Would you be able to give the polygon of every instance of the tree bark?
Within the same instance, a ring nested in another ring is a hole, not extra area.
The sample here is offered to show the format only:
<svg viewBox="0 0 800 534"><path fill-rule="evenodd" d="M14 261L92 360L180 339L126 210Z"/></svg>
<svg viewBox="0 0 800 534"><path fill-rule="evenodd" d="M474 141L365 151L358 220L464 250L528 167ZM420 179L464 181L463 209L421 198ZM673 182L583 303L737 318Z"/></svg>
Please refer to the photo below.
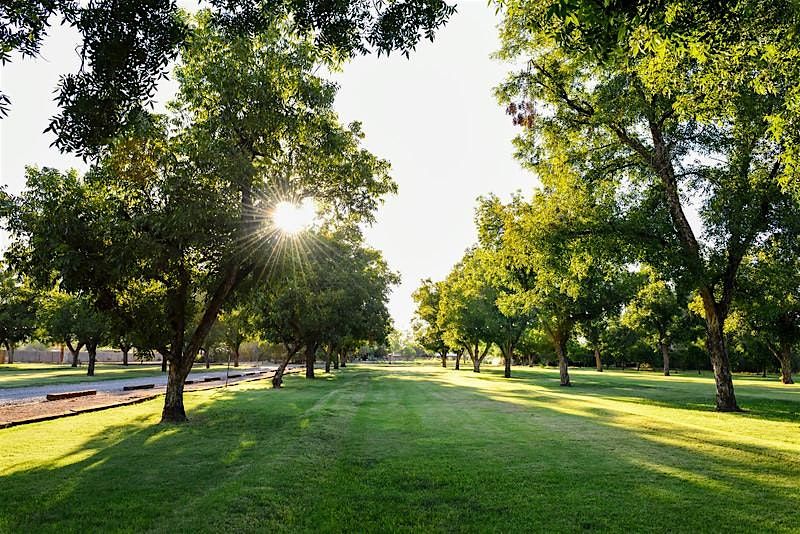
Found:
<svg viewBox="0 0 800 534"><path fill-rule="evenodd" d="M331 356L333 351L332 350L330 351L325 351L325 373L329 375L331 368Z"/></svg>
<svg viewBox="0 0 800 534"><path fill-rule="evenodd" d="M342 351L340 355L340 365L342 368L346 367L347 353L346 351Z"/></svg>
<svg viewBox="0 0 800 534"><path fill-rule="evenodd" d="M14 361L14 355L15 347L12 347L8 345L6 345L8 358L8 363L13 365Z"/></svg>
<svg viewBox="0 0 800 534"><path fill-rule="evenodd" d="M183 394L185 381L191 368L191 365L182 365L172 360L168 367L168 378L164 406L162 412L161 422L174 422L172 423L184 422L187 420L183 402Z"/></svg>
<svg viewBox="0 0 800 534"><path fill-rule="evenodd" d="M338 351L334 353L333 362L334 370L338 370L340 367L340 365L341 351Z"/></svg>
<svg viewBox="0 0 800 534"><path fill-rule="evenodd" d="M300 346L289 348L291 347L286 346L287 354L285 358L276 370L274 375L272 379L272 385L274 389L282 388L282 379L286 368L291 359L296 353L299 350Z"/></svg>
<svg viewBox="0 0 800 534"><path fill-rule="evenodd" d="M594 355L596 367L596 371L599 372L603 372L603 366L602 362L601 355L599 348L596 344L594 350Z"/></svg>
<svg viewBox="0 0 800 534"><path fill-rule="evenodd" d="M88 363L87 376L94 376L95 372L96 356L97 343L95 342L86 344L88 355Z"/></svg>
<svg viewBox="0 0 800 534"><path fill-rule="evenodd" d="M511 378L512 355L511 351L506 355L504 355L504 377L507 378Z"/></svg>
<svg viewBox="0 0 800 534"><path fill-rule="evenodd" d="M460 370L460 362L463 352L464 351L458 351L460 352L456 352L455 365L455 370Z"/></svg>
<svg viewBox="0 0 800 534"><path fill-rule="evenodd" d="M706 291L700 290L703 299L706 317L707 334L706 345L710 355L716 383L716 407L719 412L736 412L741 411L736 401L732 379L729 358L723 332L724 322L724 316L718 308L711 295Z"/></svg>
<svg viewBox="0 0 800 534"><path fill-rule="evenodd" d="M445 368L447 367L446 363L447 363L447 351L440 353L441 363L442 367Z"/></svg>
<svg viewBox="0 0 800 534"><path fill-rule="evenodd" d="M128 354L129 356L130 347L128 346L120 346L123 357L123 360L122 365L126 367L129 365L129 361Z"/></svg>
<svg viewBox="0 0 800 534"><path fill-rule="evenodd" d="M663 372L664 376L670 376L670 356L669 343L663 340L659 340L659 347L662 355L663 363Z"/></svg>
<svg viewBox="0 0 800 534"><path fill-rule="evenodd" d="M568 369L568 362L566 354L566 338L558 338L554 344L555 349L558 357L560 380L560 386L570 387L571 385Z"/></svg>
<svg viewBox="0 0 800 534"><path fill-rule="evenodd" d="M792 358L791 345L785 342L780 344L779 359L781 370L781 382L784 384L793 384L794 382L792 376Z"/></svg>
<svg viewBox="0 0 800 534"><path fill-rule="evenodd" d="M72 360L71 367L77 367L79 362L79 357L80 351L83 346L83 343L79 342L74 347L71 342L67 339L66 344L72 356Z"/></svg>
<svg viewBox="0 0 800 534"><path fill-rule="evenodd" d="M313 379L315 378L314 368L315 362L316 345L313 343L307 343L306 346L305 356L306 370L306 378Z"/></svg>
<svg viewBox="0 0 800 534"><path fill-rule="evenodd" d="M167 360L167 359L166 355L162 354L161 367L161 371L162 373L166 373L168 369Z"/></svg>
<svg viewBox="0 0 800 534"><path fill-rule="evenodd" d="M240 351L240 344L236 344L234 347L233 351L234 367L239 367L239 362L240 354L239 349Z"/></svg>

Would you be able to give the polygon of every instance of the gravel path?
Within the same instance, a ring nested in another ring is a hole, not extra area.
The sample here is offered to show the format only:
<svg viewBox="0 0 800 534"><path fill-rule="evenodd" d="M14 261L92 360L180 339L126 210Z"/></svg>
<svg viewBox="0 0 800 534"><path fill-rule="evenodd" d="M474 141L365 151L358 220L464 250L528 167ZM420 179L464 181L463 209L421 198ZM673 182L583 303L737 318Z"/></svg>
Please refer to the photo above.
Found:
<svg viewBox="0 0 800 534"><path fill-rule="evenodd" d="M166 374L156 376L96 381L90 381L66 384L56 384L45 386L24 387L0 389L0 405L6 405L27 403L45 400L46 394L85 390L95 390L99 393L111 393L123 391L123 387L136 385L153 384L157 387L166 385L167 379ZM191 372L187 380L201 381L206 377L219 377L224 380L227 371L209 371L200 370ZM230 368L230 374L242 374L255 371L273 371L276 366Z"/></svg>

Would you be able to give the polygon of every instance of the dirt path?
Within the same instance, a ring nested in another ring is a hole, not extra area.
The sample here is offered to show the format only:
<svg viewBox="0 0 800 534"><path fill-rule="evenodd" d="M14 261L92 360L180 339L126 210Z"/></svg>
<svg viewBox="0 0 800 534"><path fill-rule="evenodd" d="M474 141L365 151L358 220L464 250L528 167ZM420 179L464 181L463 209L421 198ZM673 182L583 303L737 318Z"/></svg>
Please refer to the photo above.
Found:
<svg viewBox="0 0 800 534"><path fill-rule="evenodd" d="M57 389L58 391L37 392L37 396L30 398L26 401L8 402L0 405L0 429L14 426L64 417L146 401L164 394L167 380L163 377L150 377L146 379L127 379L89 383L85 383L39 388L18 388L22 389ZM194 391L225 387L225 372L220 373L195 373L187 379L198 381L185 386L185 391ZM235 385L239 383L271 378L274 374L273 369L249 370L238 370L234 373L242 376L229 379L227 385ZM43 400L45 394L55 392L76 391L96 388L98 394L54 401ZM164 378L154 389L126 391L122 391L123 385L136 385L154 383L154 378ZM287 369L286 373L300 372L302 368ZM220 379L206 382L204 377L217 377Z"/></svg>

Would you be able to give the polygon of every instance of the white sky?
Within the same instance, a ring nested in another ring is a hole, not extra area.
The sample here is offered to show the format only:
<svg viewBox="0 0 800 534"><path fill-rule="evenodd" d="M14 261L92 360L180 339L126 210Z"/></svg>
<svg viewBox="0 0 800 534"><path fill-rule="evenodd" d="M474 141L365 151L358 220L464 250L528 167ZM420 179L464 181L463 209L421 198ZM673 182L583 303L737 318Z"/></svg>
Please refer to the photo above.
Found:
<svg viewBox="0 0 800 534"><path fill-rule="evenodd" d="M472 215L477 196L493 192L506 199L515 190L531 191L536 182L532 175L522 170L512 157L511 141L516 131L492 95L492 88L501 81L509 68L489 57L498 47L495 10L483 0L459 1L458 12L432 43L423 42L408 60L399 55L358 57L334 77L341 86L335 105L343 121L361 120L366 133L366 146L377 155L390 161L400 193L388 199L377 215L378 222L366 232L369 244L383 251L391 267L401 273L403 281L393 292L389 308L399 329L407 329L414 311L411 294L422 278L442 279L476 237ZM65 28L52 29L39 59L14 62L0 69L0 86L13 99L9 117L0 121L0 182L11 192L19 192L24 184L24 165L86 169L80 160L49 147L53 136L41 134L56 111L52 97L59 75L77 69L76 36ZM168 86L160 92L166 100L170 91Z"/></svg>

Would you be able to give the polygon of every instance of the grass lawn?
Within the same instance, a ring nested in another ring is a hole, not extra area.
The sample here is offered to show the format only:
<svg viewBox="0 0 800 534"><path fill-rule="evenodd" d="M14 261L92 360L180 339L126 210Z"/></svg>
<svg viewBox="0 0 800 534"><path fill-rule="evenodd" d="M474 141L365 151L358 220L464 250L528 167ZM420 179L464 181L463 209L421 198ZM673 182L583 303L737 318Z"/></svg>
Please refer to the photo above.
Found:
<svg viewBox="0 0 800 534"><path fill-rule="evenodd" d="M282 391L268 390L265 383L187 394L190 423L182 426L158 426L159 401L0 431L0 532L124 531L128 532L347 531L642 532L798 532L800 522L800 388L755 380L736 380L737 394L747 414L720 414L713 411L713 384L708 378L612 372L573 371L574 388L560 388L555 370L515 369L516 378L506 380L492 367L479 375L431 366L353 366L331 377L310 381L291 375Z"/></svg>
<svg viewBox="0 0 800 534"><path fill-rule="evenodd" d="M38 386L58 384L64 384L125 378L133 378L162 375L160 365L146 364L132 364L127 367L117 364L109 364L97 363L94 376L90 377L86 375L87 370L86 365L74 368L68 365L61 365L30 363L0 364L0 389L6 388ZM193 372L201 372L206 370L204 364L196 364L193 368ZM227 365L212 365L210 371L226 370ZM244 364L245 368L250 364Z"/></svg>

